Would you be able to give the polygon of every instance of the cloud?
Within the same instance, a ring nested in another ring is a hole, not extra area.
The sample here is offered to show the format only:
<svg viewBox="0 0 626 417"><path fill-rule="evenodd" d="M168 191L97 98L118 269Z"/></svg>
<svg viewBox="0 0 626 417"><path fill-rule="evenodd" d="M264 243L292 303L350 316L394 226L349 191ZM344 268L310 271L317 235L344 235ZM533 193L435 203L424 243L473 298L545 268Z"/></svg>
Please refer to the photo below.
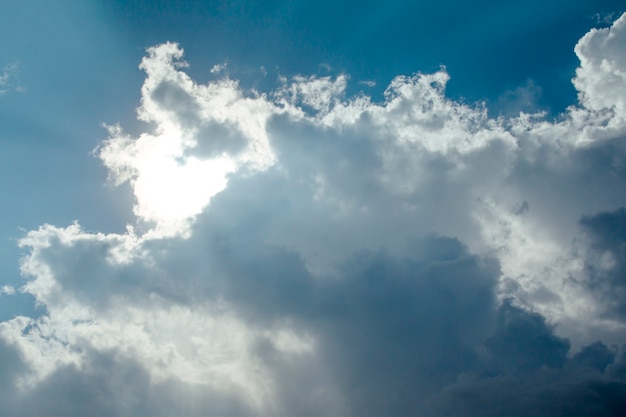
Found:
<svg viewBox="0 0 626 417"><path fill-rule="evenodd" d="M487 376L475 374L464 374L453 384L446 388L437 405L437 413L444 416L453 415L481 416L488 415L506 415L517 416L541 414L550 415L618 416L623 414L624 404L623 396L626 392L626 386L623 376L613 370L622 369L624 365L623 358L613 363L613 355L604 344L595 344L587 347L559 368L544 367L533 372L522 375L498 373ZM610 365L603 369L606 357L610 357ZM590 366L589 363L600 363L599 367ZM589 358L589 362L584 363L581 357Z"/></svg>
<svg viewBox="0 0 626 417"><path fill-rule="evenodd" d="M210 71L210 72L214 74L223 72L227 68L228 64L229 63L225 62L222 64L217 64L212 67Z"/></svg>
<svg viewBox="0 0 626 417"><path fill-rule="evenodd" d="M575 50L577 55L581 61L581 66L577 69L574 84L579 92L579 99L587 108L599 111L609 109L615 112L611 120L614 124L623 124L626 105L626 100L623 95L626 78L624 71L626 67L626 58L621 51L626 38L626 19L622 16L612 24L611 28L593 29L584 36L577 44Z"/></svg>
<svg viewBox="0 0 626 417"><path fill-rule="evenodd" d="M108 127L111 137L96 151L110 172L110 179L117 184L130 180L137 198L135 213L141 220L157 221L159 233L170 234L175 229L185 227L186 220L199 213L212 197L226 187L227 175L243 168L258 170L273 162L273 156L263 127L270 111L267 101L263 97L245 98L237 88L236 82L226 79L205 86L197 85L180 69L187 65L181 60L182 51L177 45L170 43L148 49L148 56L144 58L140 66L148 76L142 88L142 104L138 110L140 120L156 124L155 132L142 134L139 138L130 138L117 126Z"/></svg>
<svg viewBox="0 0 626 417"><path fill-rule="evenodd" d="M4 66L1 74L0 72L0 96L12 91L23 91L23 88L21 87L17 76L18 72L18 66L15 62Z"/></svg>
<svg viewBox="0 0 626 417"><path fill-rule="evenodd" d="M0 294L12 295L15 294L15 288L9 285L5 285L0 288Z"/></svg>
<svg viewBox="0 0 626 417"><path fill-rule="evenodd" d="M498 98L497 103L497 107L501 113L509 117L514 117L520 115L520 113L531 113L538 112L538 101L542 94L542 90L540 86L536 85L532 79L528 79L525 85L516 88L512 90L507 91Z"/></svg>
<svg viewBox="0 0 626 417"><path fill-rule="evenodd" d="M447 71L395 77L379 103L364 95L346 97L347 75L283 77L273 92L245 91L229 77L199 85L186 74L182 48L172 42L149 48L140 66L146 74L138 116L152 128L134 138L117 125L108 127L109 136L96 151L115 184L129 182L134 192L137 222L124 233L108 234L84 231L78 223L65 227L46 225L27 233L20 243L28 251L21 264L27 282L21 290L33 295L46 312L37 318L19 317L0 323L0 349L5 413L81 415L87 412L105 415L429 415L618 415L624 408L626 381L624 351L604 343L624 344L621 219L625 192L624 50L626 14L609 28L589 31L575 47L581 63L574 81L580 99L555 121L527 113L492 120L482 104L469 105L445 98Z"/></svg>
<svg viewBox="0 0 626 417"><path fill-rule="evenodd" d="M606 13L595 13L592 17L592 19L594 19L596 24L601 25L601 24L610 25L616 20L616 17L617 13L615 12L608 12Z"/></svg>
<svg viewBox="0 0 626 417"><path fill-rule="evenodd" d="M590 236L591 244L585 264L586 276L585 283L603 306L605 313L622 321L626 320L626 209L622 207L612 212L599 213L593 216L585 217L581 220L581 223Z"/></svg>

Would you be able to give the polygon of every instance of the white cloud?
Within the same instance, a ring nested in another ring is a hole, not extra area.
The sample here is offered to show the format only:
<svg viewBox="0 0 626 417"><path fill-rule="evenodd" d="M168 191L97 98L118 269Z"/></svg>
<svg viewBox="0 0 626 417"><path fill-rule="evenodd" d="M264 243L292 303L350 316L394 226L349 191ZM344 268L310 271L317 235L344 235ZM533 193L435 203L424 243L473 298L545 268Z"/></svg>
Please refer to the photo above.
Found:
<svg viewBox="0 0 626 417"><path fill-rule="evenodd" d="M597 13L592 16L592 17L595 21L596 24L612 24L616 19L617 12L609 12L607 13Z"/></svg>
<svg viewBox="0 0 626 417"><path fill-rule="evenodd" d="M227 62L222 63L224 64L217 64L212 67L210 71L212 74L223 72L227 67Z"/></svg>
<svg viewBox="0 0 626 417"><path fill-rule="evenodd" d="M12 295L15 294L15 288L9 285L5 285L0 288L0 294Z"/></svg>
<svg viewBox="0 0 626 417"><path fill-rule="evenodd" d="M623 47L626 42L626 18L623 14L610 28L593 29L584 36L577 44L575 50L581 62L580 66L576 72L576 77L573 81L579 92L579 99L584 106L590 110L601 111L609 110L615 113L608 123L617 127L623 127L626 110L626 57L623 53Z"/></svg>
<svg viewBox="0 0 626 417"><path fill-rule="evenodd" d="M214 195L226 187L228 175L242 168L261 170L272 164L274 159L264 127L272 106L262 97L245 98L234 82L227 79L204 86L195 84L180 68L186 66L181 59L183 51L177 45L170 43L150 48L140 67L148 74L142 90L142 104L138 111L140 120L157 124L154 133L143 134L138 138L130 138L118 127L109 127L110 137L97 151L115 183L131 182L137 199L135 214L143 220L156 222L158 233L167 235L185 231L190 218L198 214Z"/></svg>
<svg viewBox="0 0 626 417"><path fill-rule="evenodd" d="M172 42L150 48L140 66L146 73L138 115L154 129L132 138L116 126L109 127L109 137L96 151L116 184L130 182L136 198L137 225L123 234L88 233L75 224L64 228L47 225L28 233L20 243L30 251L21 264L28 281L24 288L47 312L39 319L20 317L0 324L0 353L19 357L19 365L2 377L21 388L15 407L32 392L53 392L54 381L84 380L85 385L111 396L117 410L150 412L154 398L135 404L110 386L101 362L116 370L131 366L138 378L127 394L141 396L144 382L163 395L164 414L177 410L169 384L184 386L185 394L203 392L187 415L205 415L211 404L225 414L274 415L379 415L392 410L428 410L425 398L453 398L459 390L494 384L480 369L498 369L509 377L541 388L545 369L567 362L568 343L554 335L542 316L525 312L505 302L496 313L498 301L509 297L561 324L560 335L571 337L576 349L608 333L623 334L625 323L619 316L607 317L601 298L583 282L590 266L601 265L600 278L619 266L617 248L596 263L593 242L585 239L580 219L621 208L625 192L626 14L609 29L591 30L575 47L581 63L574 81L580 100L553 123L536 113L490 119L483 105L468 105L445 98L447 72L395 77L378 104L366 96L345 97L348 77L293 76L268 95L243 91L235 81L226 78L200 86L184 72L183 50ZM515 376L510 365L527 361L533 376ZM520 345L519 358L497 349ZM526 345L526 338L547 341L545 346ZM594 371L599 381L609 378L603 369Z"/></svg>
<svg viewBox="0 0 626 417"><path fill-rule="evenodd" d="M0 72L0 96L1 96L11 91L23 91L23 89L20 85L17 77L18 71L18 66L15 62L4 66L1 74Z"/></svg>
<svg viewBox="0 0 626 417"><path fill-rule="evenodd" d="M300 76L294 77L291 83L284 82L281 88L277 90L275 94L278 98L278 102L296 107L292 110L297 110L301 111L300 105L309 106L317 115L326 114L330 111L331 107L337 104L347 85L347 77L342 75L333 80L329 77L323 77L319 78L315 76L306 77Z"/></svg>

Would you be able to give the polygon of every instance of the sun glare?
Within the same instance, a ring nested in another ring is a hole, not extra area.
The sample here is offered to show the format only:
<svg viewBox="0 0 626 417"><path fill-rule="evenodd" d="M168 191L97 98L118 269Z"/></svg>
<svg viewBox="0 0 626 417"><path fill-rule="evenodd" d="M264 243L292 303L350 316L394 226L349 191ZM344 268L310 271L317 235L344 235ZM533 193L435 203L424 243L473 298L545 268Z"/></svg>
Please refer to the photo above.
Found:
<svg viewBox="0 0 626 417"><path fill-rule="evenodd" d="M146 158L140 169L134 184L134 190L137 200L135 211L141 218L159 223L177 222L199 214L213 196L225 189L227 182L227 175L236 169L235 163L228 157L203 160L191 157L180 162L168 156L160 157Z"/></svg>

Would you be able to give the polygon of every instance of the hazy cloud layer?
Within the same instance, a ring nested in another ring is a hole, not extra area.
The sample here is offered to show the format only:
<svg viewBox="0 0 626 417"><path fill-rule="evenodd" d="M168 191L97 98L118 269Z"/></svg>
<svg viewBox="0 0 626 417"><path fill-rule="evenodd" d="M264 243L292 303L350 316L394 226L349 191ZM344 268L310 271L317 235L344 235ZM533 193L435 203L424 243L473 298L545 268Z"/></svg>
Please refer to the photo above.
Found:
<svg viewBox="0 0 626 417"><path fill-rule="evenodd" d="M119 126L109 126L110 136L96 151L116 185L129 181L135 194L137 222L124 234L91 233L74 224L66 227L47 225L28 233L20 242L30 252L21 262L27 281L22 290L33 295L46 312L39 318L18 317L0 324L0 379L5 389L0 393L5 415L355 415L622 415L626 407L626 293L624 241L626 178L626 14L609 28L589 31L574 48L581 63L574 81L580 100L553 122L536 113L490 119L485 108L446 99L447 72L396 77L388 86L383 103L345 94L349 76L282 78L274 92L244 91L228 77L201 86L186 75L182 48L172 42L150 48L140 66L146 73L138 115L152 129L134 138Z"/></svg>

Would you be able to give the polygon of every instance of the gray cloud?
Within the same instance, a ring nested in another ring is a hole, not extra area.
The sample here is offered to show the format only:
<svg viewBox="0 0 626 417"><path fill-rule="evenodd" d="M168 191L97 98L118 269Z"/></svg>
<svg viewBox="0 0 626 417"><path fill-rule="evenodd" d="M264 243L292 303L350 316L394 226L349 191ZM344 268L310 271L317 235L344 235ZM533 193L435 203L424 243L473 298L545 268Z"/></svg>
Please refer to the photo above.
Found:
<svg viewBox="0 0 626 417"><path fill-rule="evenodd" d="M562 366L545 366L522 374L490 369L480 374L470 373L461 375L456 382L445 388L436 409L438 415L490 416L501 415L521 416L539 414L549 416L576 415L595 416L618 416L623 415L626 384L623 375L613 371L624 367L623 358L613 362L613 353L604 344L596 343L585 348L569 360L561 355ZM533 341L516 336L518 342L527 343ZM549 332L542 337L555 339Z"/></svg>
<svg viewBox="0 0 626 417"><path fill-rule="evenodd" d="M591 247L586 263L586 284L603 305L606 313L622 321L626 320L626 211L622 206L620 209L610 212L599 213L592 216L587 216L581 219L581 224L590 235Z"/></svg>

